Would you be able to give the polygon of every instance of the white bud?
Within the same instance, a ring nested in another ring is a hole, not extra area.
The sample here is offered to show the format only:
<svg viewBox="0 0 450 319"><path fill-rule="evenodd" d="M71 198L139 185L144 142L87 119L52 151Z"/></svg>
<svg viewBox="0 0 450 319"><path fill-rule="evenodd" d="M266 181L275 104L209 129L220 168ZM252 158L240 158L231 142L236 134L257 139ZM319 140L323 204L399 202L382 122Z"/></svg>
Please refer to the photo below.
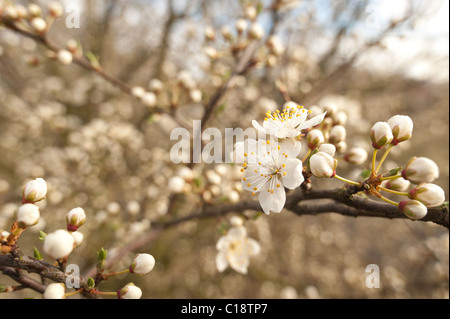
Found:
<svg viewBox="0 0 450 319"><path fill-rule="evenodd" d="M206 55L211 59L216 59L218 57L218 53L216 49L210 46L208 46L203 49L203 50Z"/></svg>
<svg viewBox="0 0 450 319"><path fill-rule="evenodd" d="M340 125L337 125L333 126L329 133L329 142L333 144L343 141L346 139L346 130L344 126Z"/></svg>
<svg viewBox="0 0 450 319"><path fill-rule="evenodd" d="M262 38L264 35L264 30L260 23L255 22L253 23L252 23L250 27L249 34L250 38L258 40Z"/></svg>
<svg viewBox="0 0 450 319"><path fill-rule="evenodd" d="M330 156L334 157L334 156L336 152L336 146L332 144L327 143L323 143L318 147L318 151L320 152L324 152L329 154Z"/></svg>
<svg viewBox="0 0 450 319"><path fill-rule="evenodd" d="M36 178L35 180L30 181L23 186L22 193L23 201L33 203L41 200L44 199L47 193L47 185L44 179L40 178Z"/></svg>
<svg viewBox="0 0 450 319"><path fill-rule="evenodd" d="M336 159L335 159L327 153L323 152L319 152L311 156L310 161L310 169L313 175L317 177L334 177L336 173L336 168L338 163Z"/></svg>
<svg viewBox="0 0 450 319"><path fill-rule="evenodd" d="M44 240L43 245L43 251L49 256L54 259L60 259L65 257L69 255L72 251L74 247L75 240L71 233L63 229L59 229L47 235Z"/></svg>
<svg viewBox="0 0 450 319"><path fill-rule="evenodd" d="M44 299L64 299L65 297L65 288L64 284L60 283L50 283L46 288L43 294Z"/></svg>
<svg viewBox="0 0 450 319"><path fill-rule="evenodd" d="M40 17L36 17L31 20L31 26L36 32L41 33L45 32L47 28L47 24L45 20Z"/></svg>
<svg viewBox="0 0 450 319"><path fill-rule="evenodd" d="M230 219L230 224L234 227L236 227L243 226L244 222L243 218L238 216L232 216Z"/></svg>
<svg viewBox="0 0 450 319"><path fill-rule="evenodd" d="M59 50L57 54L57 58L60 63L64 65L69 65L71 64L73 60L73 56L72 53L67 50Z"/></svg>
<svg viewBox="0 0 450 319"><path fill-rule="evenodd" d="M407 191L411 184L409 181L404 179L405 178L400 177L400 178L393 179L391 180L387 180L383 181L382 186L386 188L400 192L404 192Z"/></svg>
<svg viewBox="0 0 450 319"><path fill-rule="evenodd" d="M140 212L141 208L139 202L135 201L131 201L127 203L126 208L127 212L131 215L136 215Z"/></svg>
<svg viewBox="0 0 450 319"><path fill-rule="evenodd" d="M247 21L243 19L238 19L235 23L235 27L238 33L240 34L244 32L247 28L248 26Z"/></svg>
<svg viewBox="0 0 450 319"><path fill-rule="evenodd" d="M392 131L390 125L386 122L378 122L373 125L373 126L371 130L370 137L372 142L372 146L376 149L379 149L386 145L391 143L393 139L393 136Z"/></svg>
<svg viewBox="0 0 450 319"><path fill-rule="evenodd" d="M185 185L185 181L182 177L176 176L169 178L168 186L169 190L175 193L179 193L183 192Z"/></svg>
<svg viewBox="0 0 450 319"><path fill-rule="evenodd" d="M244 11L245 17L250 20L253 21L255 20L257 15L257 11L255 7L253 6L247 6Z"/></svg>
<svg viewBox="0 0 450 319"><path fill-rule="evenodd" d="M396 145L401 142L408 140L412 137L413 125L413 121L409 116L401 115L396 115L392 117L386 122L390 125L392 132L393 136L392 145Z"/></svg>
<svg viewBox="0 0 450 319"><path fill-rule="evenodd" d="M133 283L129 283L126 285L117 292L117 295L119 299L140 299L142 295L142 290L138 287L133 284Z"/></svg>
<svg viewBox="0 0 450 319"><path fill-rule="evenodd" d="M157 94L161 92L163 89L163 82L158 79L154 79L150 80L148 87L149 90L152 91Z"/></svg>
<svg viewBox="0 0 450 319"><path fill-rule="evenodd" d="M402 177L408 180L412 183L416 184L433 182L435 179L439 177L439 168L436 163L432 160L428 158L424 157L412 157L407 163L405 167L402 172Z"/></svg>
<svg viewBox="0 0 450 319"><path fill-rule="evenodd" d="M141 98L141 99L144 104L145 105L151 107L155 106L157 102L157 99L155 93L151 92L146 92Z"/></svg>
<svg viewBox="0 0 450 319"><path fill-rule="evenodd" d="M56 17L58 17L62 15L64 10L63 6L60 3L56 2L52 2L48 4L47 8L51 16Z"/></svg>
<svg viewBox="0 0 450 319"><path fill-rule="evenodd" d="M215 33L214 28L210 26L206 26L204 32L205 36L207 40L214 41L215 39Z"/></svg>
<svg viewBox="0 0 450 319"><path fill-rule="evenodd" d="M356 165L360 165L364 163L367 159L368 158L368 154L366 150L360 147L352 147L346 155L345 153L344 159L348 162Z"/></svg>
<svg viewBox="0 0 450 319"><path fill-rule="evenodd" d="M223 37L228 40L230 40L232 37L231 31L229 26L227 25L223 25L221 28L221 32Z"/></svg>
<svg viewBox="0 0 450 319"><path fill-rule="evenodd" d="M405 201L401 201L399 204L399 210L403 212L405 215L411 219L416 220L420 219L426 216L427 212L428 211L426 206L420 202L416 200L407 200Z"/></svg>
<svg viewBox="0 0 450 319"><path fill-rule="evenodd" d="M28 5L28 11L30 16L33 17L40 17L42 15L42 11L41 7L33 3L32 3Z"/></svg>
<svg viewBox="0 0 450 319"><path fill-rule="evenodd" d="M37 224L39 221L40 216L39 207L35 205L30 203L26 203L18 208L17 215L17 220L19 227L24 228L32 226Z"/></svg>
<svg viewBox="0 0 450 319"><path fill-rule="evenodd" d="M434 184L429 183L425 183L419 185L413 189L409 191L409 198L412 199L417 200L424 204L425 206L430 207L434 207L439 206L443 204L445 200L445 193L443 189L439 186Z"/></svg>
<svg viewBox="0 0 450 319"><path fill-rule="evenodd" d="M84 239L84 234L78 231L71 233L74 239L75 246L77 247L81 245Z"/></svg>
<svg viewBox="0 0 450 319"><path fill-rule="evenodd" d="M324 143L325 139L323 134L321 130L317 129L311 129L313 130L309 131L306 138L307 138L307 142L308 146L310 149L314 149L320 145L320 144Z"/></svg>
<svg viewBox="0 0 450 319"><path fill-rule="evenodd" d="M131 94L136 97L138 98L142 98L146 92L144 88L139 86L135 86L131 88Z"/></svg>
<svg viewBox="0 0 450 319"><path fill-rule="evenodd" d="M155 264L155 259L152 255L144 253L140 254L138 254L133 261L129 268L131 273L142 275L149 273L154 268Z"/></svg>
<svg viewBox="0 0 450 319"><path fill-rule="evenodd" d="M336 148L336 151L339 153L344 153L347 149L347 143L345 141L341 141L339 142L335 144L334 144Z"/></svg>
<svg viewBox="0 0 450 319"><path fill-rule="evenodd" d="M194 178L194 174L192 170L188 167L183 167L178 170L177 175L186 180L190 180Z"/></svg>
<svg viewBox="0 0 450 319"><path fill-rule="evenodd" d="M76 231L79 227L83 225L86 219L86 215L84 209L80 207L78 207L70 210L66 216L67 228L67 230L72 231Z"/></svg>
<svg viewBox="0 0 450 319"><path fill-rule="evenodd" d="M334 113L332 117L334 125L345 125L347 122L348 117L347 113L342 111L337 111L339 112Z"/></svg>

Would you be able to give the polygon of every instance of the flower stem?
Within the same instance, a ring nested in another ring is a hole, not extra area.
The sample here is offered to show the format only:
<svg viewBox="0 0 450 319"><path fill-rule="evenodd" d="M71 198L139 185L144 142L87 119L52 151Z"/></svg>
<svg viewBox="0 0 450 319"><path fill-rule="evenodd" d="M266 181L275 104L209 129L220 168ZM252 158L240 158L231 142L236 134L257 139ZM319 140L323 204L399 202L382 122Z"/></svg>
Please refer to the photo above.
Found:
<svg viewBox="0 0 450 319"><path fill-rule="evenodd" d="M104 292L93 289L90 292L94 294L101 295L117 296L117 292Z"/></svg>
<svg viewBox="0 0 450 319"><path fill-rule="evenodd" d="M121 271L116 272L102 275L104 279L106 279L110 277L119 275L124 274L129 272L130 271L127 267L127 269L125 269Z"/></svg>
<svg viewBox="0 0 450 319"><path fill-rule="evenodd" d="M305 162L308 158L310 155L312 150L308 148L308 152L307 152L302 160L302 163L306 163Z"/></svg>
<svg viewBox="0 0 450 319"><path fill-rule="evenodd" d="M372 173L374 176L376 172L375 170L376 156L378 151L379 150L375 148L373 152L372 163Z"/></svg>
<svg viewBox="0 0 450 319"><path fill-rule="evenodd" d="M336 174L334 177L340 180L353 185L360 185L359 183L351 180L349 180Z"/></svg>
<svg viewBox="0 0 450 319"><path fill-rule="evenodd" d="M376 168L374 173L376 174L380 168L382 164L386 158L393 146L393 144L390 144L388 148L386 150L379 162L377 167Z"/></svg>
<svg viewBox="0 0 450 319"><path fill-rule="evenodd" d="M399 205L398 203L391 200L383 196L379 196L379 198L386 202L398 207Z"/></svg>
<svg viewBox="0 0 450 319"><path fill-rule="evenodd" d="M401 173L396 175L384 177L380 177L380 181L395 179L402 177Z"/></svg>
<svg viewBox="0 0 450 319"><path fill-rule="evenodd" d="M401 192L393 190L380 186L378 186L378 188L384 191L392 193L398 195L404 196L408 196L409 194L406 192Z"/></svg>
<svg viewBox="0 0 450 319"><path fill-rule="evenodd" d="M76 290L72 292L65 293L65 298L72 296L73 296L82 292L83 290L84 289L80 289Z"/></svg>

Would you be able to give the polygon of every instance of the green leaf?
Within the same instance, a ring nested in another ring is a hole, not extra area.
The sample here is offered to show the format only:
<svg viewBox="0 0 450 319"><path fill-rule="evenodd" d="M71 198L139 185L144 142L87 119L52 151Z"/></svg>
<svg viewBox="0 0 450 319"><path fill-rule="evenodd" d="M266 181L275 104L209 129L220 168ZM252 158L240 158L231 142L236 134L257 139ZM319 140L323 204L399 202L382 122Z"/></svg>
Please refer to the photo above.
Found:
<svg viewBox="0 0 450 319"><path fill-rule="evenodd" d="M38 233L39 237L40 242L41 241L45 241L44 240L47 235L46 233L40 230Z"/></svg>
<svg viewBox="0 0 450 319"><path fill-rule="evenodd" d="M371 170L367 169L365 169L361 172L361 176L364 180L365 179L369 178L371 174Z"/></svg>
<svg viewBox="0 0 450 319"><path fill-rule="evenodd" d="M388 173L384 174L383 173L383 177L388 177L397 175L401 170L402 168L400 167L396 167L398 168L395 168L389 171Z"/></svg>
<svg viewBox="0 0 450 319"><path fill-rule="evenodd" d="M87 285L89 289L93 289L95 286L95 280L93 278L89 277L87 281Z"/></svg>
<svg viewBox="0 0 450 319"><path fill-rule="evenodd" d="M38 260L43 260L42 254L39 251L36 247L33 248L34 258Z"/></svg>
<svg viewBox="0 0 450 319"><path fill-rule="evenodd" d="M97 259L99 262L102 261L106 260L107 254L107 250L106 250L102 247L97 253Z"/></svg>

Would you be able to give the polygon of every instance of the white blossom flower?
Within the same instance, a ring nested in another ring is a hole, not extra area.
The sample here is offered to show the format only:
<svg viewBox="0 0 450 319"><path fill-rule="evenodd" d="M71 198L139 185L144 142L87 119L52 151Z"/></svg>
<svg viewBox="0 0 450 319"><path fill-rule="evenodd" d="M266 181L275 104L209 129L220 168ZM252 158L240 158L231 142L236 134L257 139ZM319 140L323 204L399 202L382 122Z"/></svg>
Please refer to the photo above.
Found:
<svg viewBox="0 0 450 319"><path fill-rule="evenodd" d="M428 183L424 183L417 186L413 189L409 191L409 198L414 199L419 201L428 207L433 207L440 206L445 200L445 193L443 189L439 186L434 184Z"/></svg>
<svg viewBox="0 0 450 319"><path fill-rule="evenodd" d="M45 238L43 244L43 250L46 254L52 258L56 259L60 259L65 257L69 255L72 251L74 247L75 240L73 236L67 231L63 229L60 229L48 234Z"/></svg>
<svg viewBox="0 0 450 319"><path fill-rule="evenodd" d="M133 284L135 283L128 283L128 284L124 286L124 287L117 291L117 297L120 299L140 299L142 295L142 290L138 287Z"/></svg>
<svg viewBox="0 0 450 319"><path fill-rule="evenodd" d="M439 168L436 163L432 160L428 158L424 157L412 157L407 163L405 167L402 172L402 177L408 180L412 183L416 184L433 182L435 179L439 177Z"/></svg>
<svg viewBox="0 0 450 319"><path fill-rule="evenodd" d="M255 120L252 121L253 126L259 131L265 134L269 134L274 133L277 138L293 138L299 136L302 130L313 127L321 123L325 116L326 112L316 116L308 120L306 120L308 116L311 112L306 109L302 106L298 105L294 107L287 105L285 109L281 112L278 110L272 113L268 112L266 113L266 117L262 126Z"/></svg>
<svg viewBox="0 0 450 319"><path fill-rule="evenodd" d="M47 193L47 185L44 179L40 178L36 178L35 180L30 181L26 183L22 190L22 193L23 201L33 203L41 200L44 199Z"/></svg>
<svg viewBox="0 0 450 319"><path fill-rule="evenodd" d="M284 187L291 189L298 187L304 180L302 172L302 162L296 158L300 150L292 144L291 140L287 140L276 145L271 145L269 141L253 141L249 140L250 144L256 143L258 149L250 154L244 153L244 157L248 158L247 163L244 163L244 175L242 181L242 188L251 191L253 195L259 194L259 201L264 213L269 214L272 212L279 213L284 206L286 199L286 195Z"/></svg>
<svg viewBox="0 0 450 319"><path fill-rule="evenodd" d="M17 215L17 222L19 226L20 227L24 228L32 226L37 224L39 221L40 216L39 207L35 205L30 203L26 203L18 208Z"/></svg>
<svg viewBox="0 0 450 319"><path fill-rule="evenodd" d="M71 233L74 239L75 246L77 247L81 245L84 239L84 234L78 231Z"/></svg>
<svg viewBox="0 0 450 319"><path fill-rule="evenodd" d="M145 253L141 253L136 256L129 268L130 272L136 274L143 275L148 273L154 268L155 264L155 259L152 255Z"/></svg>
<svg viewBox="0 0 450 319"><path fill-rule="evenodd" d="M46 288L43 294L44 299L64 299L65 297L65 288L64 284L60 283L50 283Z"/></svg>
<svg viewBox="0 0 450 319"><path fill-rule="evenodd" d="M399 210L402 211L405 215L411 219L416 220L421 219L426 216L427 212L428 211L426 206L419 201L417 200L404 200L406 201L401 201L399 204Z"/></svg>
<svg viewBox="0 0 450 319"><path fill-rule="evenodd" d="M248 238L246 228L242 226L236 226L230 228L225 236L220 237L216 245L217 250L219 251L216 257L216 266L219 272L222 272L229 266L236 271L246 275L250 260L250 257L257 255L260 251L260 244L251 238Z"/></svg>

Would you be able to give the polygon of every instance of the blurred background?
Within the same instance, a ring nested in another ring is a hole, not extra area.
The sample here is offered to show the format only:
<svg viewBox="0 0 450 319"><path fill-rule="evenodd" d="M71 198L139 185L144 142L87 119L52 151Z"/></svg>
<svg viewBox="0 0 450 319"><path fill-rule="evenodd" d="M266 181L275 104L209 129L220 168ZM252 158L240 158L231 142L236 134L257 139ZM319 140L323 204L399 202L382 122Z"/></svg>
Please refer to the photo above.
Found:
<svg viewBox="0 0 450 319"><path fill-rule="evenodd" d="M435 182L449 194L449 102L448 69L449 39L448 0L419 1L241 0L81 0L63 2L64 14L54 21L47 36L60 48L74 39L86 56L100 64L103 71L132 88L140 87L153 94L147 99L127 94L97 74L75 65L61 65L47 48L0 25L0 229L9 230L21 198L21 187L30 179L41 177L48 181L48 198L40 203L42 220L22 236L19 243L25 254L33 255L33 247L41 248L37 230L49 232L65 226L65 214L74 207L83 207L87 214L87 221L80 230L85 236L84 242L70 257L69 262L79 266L82 274L88 273L96 263L96 252L103 246L112 258L121 248L142 238L152 230L152 225L188 215L201 208L238 202L252 197L240 189L240 167L227 164L199 164L192 166L172 163L169 156L171 129L184 125L187 129L213 105L206 127L226 128L251 127L251 120L263 121L265 112L277 110L288 98L304 106L338 110L346 114L347 145L364 147L371 154L369 131L373 124L399 114L409 115L414 123L413 138L392 151L385 165L387 169L405 165L413 155L432 158L440 167L440 176ZM127 268L136 252L150 252L157 261L154 271L144 277L122 275L102 283L100 289L114 291L131 281L142 288L145 298L449 298L449 237L447 229L430 223L374 218L350 218L333 213L299 217L287 211L246 221L249 235L261 244L261 253L252 259L246 276L229 269L220 274L215 267L216 243L231 215L180 223L126 254L114 264L112 270ZM380 266L381 288L371 290L365 286L366 268L370 263ZM357 179L363 167L343 164L338 166L338 175ZM0 298L42 297L30 289L1 295ZM40 5L44 10L50 1L2 1L2 4ZM313 180L313 188L332 188L342 185L333 181ZM169 182L175 175L185 180L180 191ZM13 284L12 279L0 274L0 283ZM255 211L235 212L253 218ZM243 68L249 60L252 67Z"/></svg>

